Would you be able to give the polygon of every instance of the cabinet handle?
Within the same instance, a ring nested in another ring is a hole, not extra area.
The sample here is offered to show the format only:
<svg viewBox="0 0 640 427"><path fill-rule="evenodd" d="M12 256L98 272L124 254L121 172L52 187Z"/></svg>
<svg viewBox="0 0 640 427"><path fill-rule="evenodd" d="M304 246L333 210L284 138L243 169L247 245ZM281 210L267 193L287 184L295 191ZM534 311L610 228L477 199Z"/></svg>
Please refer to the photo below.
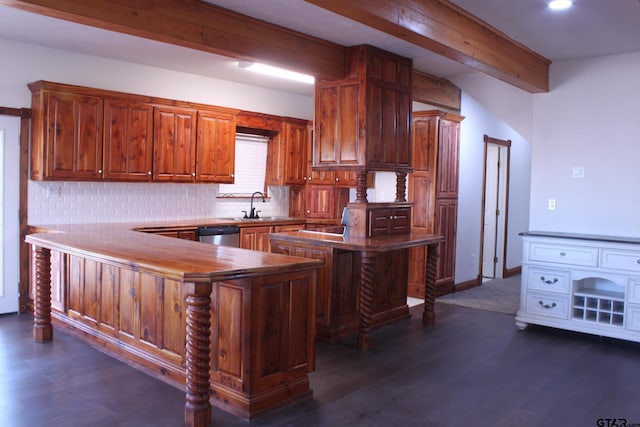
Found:
<svg viewBox="0 0 640 427"><path fill-rule="evenodd" d="M196 173L194 172L191 174L193 178L194 176L195 178Z"/></svg>
<svg viewBox="0 0 640 427"><path fill-rule="evenodd" d="M558 280L559 279L555 278L552 280L546 280L544 276L541 276L540 278L544 283L549 284L549 285L554 284L558 282Z"/></svg>
<svg viewBox="0 0 640 427"><path fill-rule="evenodd" d="M560 252L560 256L566 256L566 253L564 252Z"/></svg>
<svg viewBox="0 0 640 427"><path fill-rule="evenodd" d="M99 172L97 173L102 174L103 172L103 170L101 169L97 171Z"/></svg>
<svg viewBox="0 0 640 427"><path fill-rule="evenodd" d="M639 258L636 262L639 264L640 264L640 260Z"/></svg>
<svg viewBox="0 0 640 427"><path fill-rule="evenodd" d="M556 307L556 303L554 302L550 305L546 304L545 305L541 299L539 302L539 303L542 307L546 309L550 309Z"/></svg>
<svg viewBox="0 0 640 427"><path fill-rule="evenodd" d="M151 175L152 173L153 172L149 171L148 170L147 175Z"/></svg>

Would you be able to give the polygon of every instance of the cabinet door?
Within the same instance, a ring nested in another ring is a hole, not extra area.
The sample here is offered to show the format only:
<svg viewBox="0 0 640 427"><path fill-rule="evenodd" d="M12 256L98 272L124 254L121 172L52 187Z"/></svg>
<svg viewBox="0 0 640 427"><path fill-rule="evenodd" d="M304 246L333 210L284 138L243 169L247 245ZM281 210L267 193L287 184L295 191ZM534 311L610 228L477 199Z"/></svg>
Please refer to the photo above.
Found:
<svg viewBox="0 0 640 427"><path fill-rule="evenodd" d="M242 248L266 252L270 252L270 246L269 235L272 231L272 227L268 226L262 226L258 227L242 227L240 230L240 247Z"/></svg>
<svg viewBox="0 0 640 427"><path fill-rule="evenodd" d="M293 218L304 218L305 214L305 186L289 186L289 216Z"/></svg>
<svg viewBox="0 0 640 427"><path fill-rule="evenodd" d="M437 286L453 286L455 269L456 232L457 224L457 199L436 199L436 205L435 234L441 235L445 237L445 242L441 243L439 249L439 255L437 273Z"/></svg>
<svg viewBox="0 0 640 427"><path fill-rule="evenodd" d="M121 180L149 181L152 177L152 148L153 120L153 108L149 105L123 100L105 99L104 124L104 179Z"/></svg>
<svg viewBox="0 0 640 427"><path fill-rule="evenodd" d="M316 84L315 123L315 134L313 144L313 166L332 166L337 165L364 166L365 153L364 138L360 138L360 122L364 121L359 106L359 101L361 88L358 79L350 79L337 82L320 82Z"/></svg>
<svg viewBox="0 0 640 427"><path fill-rule="evenodd" d="M437 169L438 173L436 193L437 198L445 197L449 198L453 198L457 197L458 191L459 143L459 123L447 120L440 120L439 135L438 160Z"/></svg>
<svg viewBox="0 0 640 427"><path fill-rule="evenodd" d="M332 185L307 185L305 191L305 198L306 216L309 218L335 218L336 214L336 206L335 187Z"/></svg>
<svg viewBox="0 0 640 427"><path fill-rule="evenodd" d="M197 132L197 154L196 181L203 182L233 183L235 168L235 131L236 125L234 116L230 114L200 111L198 115Z"/></svg>
<svg viewBox="0 0 640 427"><path fill-rule="evenodd" d="M45 176L53 178L76 179L102 179L102 139L103 105L102 98L95 96L85 96L59 92L50 92L47 96L46 121L47 141L46 146L48 162Z"/></svg>
<svg viewBox="0 0 640 427"><path fill-rule="evenodd" d="M357 174L355 171L347 170L343 171L335 172L335 185L343 187L356 187Z"/></svg>
<svg viewBox="0 0 640 427"><path fill-rule="evenodd" d="M195 110L166 107L155 107L154 112L154 179L161 181L171 181L178 182L193 181L195 177L196 131L196 114Z"/></svg>
<svg viewBox="0 0 640 427"><path fill-rule="evenodd" d="M307 125L285 122L283 128L285 139L285 184L294 185L305 184L307 180L307 174L308 162Z"/></svg>
<svg viewBox="0 0 640 427"><path fill-rule="evenodd" d="M284 134L281 130L268 141L265 179L265 184L270 185L284 185L285 177L285 154L286 146Z"/></svg>

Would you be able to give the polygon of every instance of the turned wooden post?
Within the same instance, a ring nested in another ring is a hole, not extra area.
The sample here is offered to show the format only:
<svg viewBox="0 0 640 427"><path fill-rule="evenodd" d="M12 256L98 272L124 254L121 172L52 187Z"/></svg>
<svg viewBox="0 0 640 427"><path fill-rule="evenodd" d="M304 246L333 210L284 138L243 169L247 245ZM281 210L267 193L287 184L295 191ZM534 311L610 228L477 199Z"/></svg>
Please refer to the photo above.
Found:
<svg viewBox="0 0 640 427"><path fill-rule="evenodd" d="M427 253L426 268L425 293L423 320L423 325L433 325L435 322L435 314L434 310L435 304L436 282L438 252L439 244L429 244L426 248Z"/></svg>
<svg viewBox="0 0 640 427"><path fill-rule="evenodd" d="M212 288L211 283L201 283L199 284L192 284L192 288L188 290L188 294L186 298L186 392L185 415L185 425L191 427L209 426L211 422L211 405L209 399L211 353L210 355L211 329L211 300L210 296Z"/></svg>
<svg viewBox="0 0 640 427"><path fill-rule="evenodd" d="M40 247L33 245L33 261L36 265L34 270L35 276L34 315L33 337L36 342L48 342L52 340L53 336L53 329L51 321L51 269L50 250L46 248Z"/></svg>
<svg viewBox="0 0 640 427"><path fill-rule="evenodd" d="M406 179L407 173L403 171L396 171L396 197L395 202L407 202L406 195Z"/></svg>
<svg viewBox="0 0 640 427"><path fill-rule="evenodd" d="M368 350L374 347L370 334L372 330L373 312L373 289L375 281L375 252L363 251L361 254L361 261L359 302L360 306L359 315L359 323L358 346L359 350Z"/></svg>
<svg viewBox="0 0 640 427"><path fill-rule="evenodd" d="M366 170L358 170L356 177L356 198L355 203L367 203L367 176L368 174Z"/></svg>

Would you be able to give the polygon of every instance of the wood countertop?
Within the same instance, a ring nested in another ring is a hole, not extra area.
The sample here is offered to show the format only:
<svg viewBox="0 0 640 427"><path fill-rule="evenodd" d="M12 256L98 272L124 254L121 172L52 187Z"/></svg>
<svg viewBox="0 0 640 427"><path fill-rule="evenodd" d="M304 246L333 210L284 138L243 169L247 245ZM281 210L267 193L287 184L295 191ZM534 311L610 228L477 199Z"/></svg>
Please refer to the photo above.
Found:
<svg viewBox="0 0 640 427"><path fill-rule="evenodd" d="M218 225L232 223L224 220L188 220L168 223L128 224L47 225L33 227L39 232L25 236L27 243L112 264L118 266L127 266L136 270L157 274L174 280L198 282L237 279L293 269L300 270L315 269L321 267L321 262L306 258L288 256L215 245L165 237L136 231L141 229L166 226L181 226Z"/></svg>
<svg viewBox="0 0 640 427"><path fill-rule="evenodd" d="M345 236L341 234L309 231L302 231L277 233L269 235L272 241L284 241L330 247L356 251L383 252L444 242L444 237L438 235L412 232L408 234L385 235L370 238Z"/></svg>

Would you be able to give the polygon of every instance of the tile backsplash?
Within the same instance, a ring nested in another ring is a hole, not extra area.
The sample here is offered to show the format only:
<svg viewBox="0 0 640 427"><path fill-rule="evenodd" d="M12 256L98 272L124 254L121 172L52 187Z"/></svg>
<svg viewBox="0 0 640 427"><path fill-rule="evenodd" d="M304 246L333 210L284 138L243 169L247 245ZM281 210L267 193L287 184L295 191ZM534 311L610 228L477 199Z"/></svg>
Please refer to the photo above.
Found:
<svg viewBox="0 0 640 427"><path fill-rule="evenodd" d="M99 182L46 182L29 180L28 224L33 225L46 224L93 223L109 223L140 221L156 221L219 217L241 217L243 210L249 210L249 198L235 199L218 198L218 184L107 183ZM254 200L255 207L260 210L260 216L288 216L288 187L269 186L268 191L269 198L264 204L258 196Z"/></svg>

